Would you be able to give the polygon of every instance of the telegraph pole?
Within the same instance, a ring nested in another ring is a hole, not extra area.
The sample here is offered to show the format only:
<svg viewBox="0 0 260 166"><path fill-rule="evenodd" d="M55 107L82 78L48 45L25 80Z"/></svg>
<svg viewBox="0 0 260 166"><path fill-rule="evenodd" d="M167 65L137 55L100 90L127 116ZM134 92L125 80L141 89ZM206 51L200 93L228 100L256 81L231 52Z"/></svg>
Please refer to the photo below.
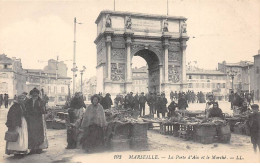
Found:
<svg viewBox="0 0 260 166"><path fill-rule="evenodd" d="M75 94L75 81L76 73L78 70L77 71L76 60L76 24L83 24L79 22L78 23L75 16L74 21L74 39L73 43L74 47L73 52L73 68L70 70L73 71L73 92L71 93Z"/></svg>
<svg viewBox="0 0 260 166"><path fill-rule="evenodd" d="M58 102L58 97L57 93L58 87L57 89L58 75L58 64L59 56L57 56L56 63L56 75L55 88L55 106Z"/></svg>

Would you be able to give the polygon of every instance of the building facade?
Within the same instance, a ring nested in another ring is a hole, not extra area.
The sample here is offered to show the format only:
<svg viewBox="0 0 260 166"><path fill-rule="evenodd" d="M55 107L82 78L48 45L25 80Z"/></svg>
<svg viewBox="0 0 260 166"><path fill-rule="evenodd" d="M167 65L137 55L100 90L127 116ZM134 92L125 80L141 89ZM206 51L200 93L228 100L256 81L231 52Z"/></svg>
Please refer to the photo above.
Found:
<svg viewBox="0 0 260 166"><path fill-rule="evenodd" d="M133 78L132 91L134 93L138 93L140 94L141 92L148 93L148 67L146 66L138 68L133 68L132 71L132 80Z"/></svg>
<svg viewBox="0 0 260 166"><path fill-rule="evenodd" d="M218 63L218 70L228 75L227 76L227 77L229 84L228 86L231 91L232 87L232 79L231 74L235 75L234 76L233 85L235 87L233 87L235 91L241 90L245 91L249 91L250 89L250 82L253 72L253 62L245 61L241 61L237 63L228 63L225 61L221 62L223 63Z"/></svg>
<svg viewBox="0 0 260 166"><path fill-rule="evenodd" d="M65 102L69 92L70 80L72 78L67 77L63 77L58 75L56 79L56 74L52 73L47 73L42 70L36 69L24 69L25 73L26 81L26 87L25 91L28 92L35 87L40 90L43 89L44 93L49 97L49 101L58 103L61 102Z"/></svg>
<svg viewBox="0 0 260 166"><path fill-rule="evenodd" d="M200 70L202 69L199 70L187 71L187 79L188 85L187 90L194 91L195 93L200 92L206 93L213 92L215 97L216 97L220 100L225 99L229 92L228 89L227 75L225 73L215 70Z"/></svg>
<svg viewBox="0 0 260 166"><path fill-rule="evenodd" d="M0 94L8 93L10 99L13 99L15 95L18 95L24 92L29 93L35 87L40 90L43 89L44 93L49 97L51 103L52 102L56 101L57 103L65 101L67 94L68 96L70 83L71 78L64 76L56 75L56 68L52 71L47 72L43 70L39 69L23 69L21 59L12 58L8 58L4 53L0 57ZM67 73L62 74L67 76Z"/></svg>
<svg viewBox="0 0 260 166"><path fill-rule="evenodd" d="M26 81L24 75L24 71L22 70L22 66L21 59L12 58L8 58L7 55L3 54L1 54L0 57L0 94L4 94L4 93L8 94L10 99L13 99L15 95L20 94L23 92L26 87L25 88L25 83Z"/></svg>
<svg viewBox="0 0 260 166"><path fill-rule="evenodd" d="M56 70L57 70L57 74L62 77L67 77L67 69L68 71L67 65L62 61L58 61L53 59L49 59L51 60L48 60L48 65L43 68L45 69L43 69L45 73L49 73L56 74Z"/></svg>
<svg viewBox="0 0 260 166"><path fill-rule="evenodd" d="M251 85L252 89L254 92L254 99L259 101L260 97L260 49L257 56L256 54L254 57L254 64L253 73L251 77Z"/></svg>

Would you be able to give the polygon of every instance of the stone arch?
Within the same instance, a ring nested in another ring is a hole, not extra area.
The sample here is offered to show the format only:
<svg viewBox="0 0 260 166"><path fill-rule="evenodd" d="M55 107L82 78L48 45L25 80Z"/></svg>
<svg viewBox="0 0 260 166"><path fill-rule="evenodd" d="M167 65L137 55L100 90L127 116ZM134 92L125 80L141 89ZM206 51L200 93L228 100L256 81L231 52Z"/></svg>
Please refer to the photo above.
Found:
<svg viewBox="0 0 260 166"><path fill-rule="evenodd" d="M159 65L162 65L163 63L162 56L161 58L162 51L160 49L154 48L150 46L148 46L149 48L146 47L146 46L139 44L141 45L132 45L131 52L131 61L134 55L135 57L136 53L137 53L142 50L147 50L153 52L157 57L159 61Z"/></svg>
<svg viewBox="0 0 260 166"><path fill-rule="evenodd" d="M148 65L148 91L151 92L156 92L156 93L160 92L160 88L161 82L160 77L160 57L154 52L149 49L146 49L140 47L133 52L132 51L131 59L131 63L134 56L139 56L143 58L146 62Z"/></svg>

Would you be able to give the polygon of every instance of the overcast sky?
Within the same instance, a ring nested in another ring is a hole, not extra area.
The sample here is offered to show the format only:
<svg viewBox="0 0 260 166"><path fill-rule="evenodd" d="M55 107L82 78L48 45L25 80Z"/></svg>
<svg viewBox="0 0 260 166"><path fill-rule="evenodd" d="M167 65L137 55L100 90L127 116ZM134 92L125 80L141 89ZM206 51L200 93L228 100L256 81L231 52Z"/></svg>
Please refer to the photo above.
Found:
<svg viewBox="0 0 260 166"><path fill-rule="evenodd" d="M88 77L96 75L96 47L94 43L96 36L96 26L95 21L101 10L113 10L113 0L51 1L43 0L39 1L8 1L0 0L0 54L4 53L11 57L22 58L23 68L35 68L42 69L48 62L38 62L38 60L45 61L58 55L60 60L72 60L73 54L73 21L74 17L83 24L77 26L77 38L76 63L80 69L84 64L87 68L86 76ZM187 31L190 39L187 44L187 61L197 61L200 67L208 69L215 69L218 62L225 60L228 62L237 62L241 60L248 60L253 61L253 55L257 54L260 47L260 0L169 0L169 15L174 16L183 16L188 18L187 25ZM166 15L167 11L167 0L116 0L116 11L125 11ZM72 61L65 61L68 65L69 71L69 75L71 76ZM135 60L132 66L139 66L138 62Z"/></svg>

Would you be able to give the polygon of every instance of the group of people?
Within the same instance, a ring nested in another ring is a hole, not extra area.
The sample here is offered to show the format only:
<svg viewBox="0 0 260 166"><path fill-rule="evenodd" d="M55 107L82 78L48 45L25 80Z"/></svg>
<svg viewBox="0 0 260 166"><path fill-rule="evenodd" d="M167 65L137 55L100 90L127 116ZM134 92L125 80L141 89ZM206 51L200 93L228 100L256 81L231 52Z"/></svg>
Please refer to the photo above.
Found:
<svg viewBox="0 0 260 166"><path fill-rule="evenodd" d="M40 96L40 92L36 87L30 91L29 95L25 92L17 96L13 103L8 112L6 125L8 129L5 136L6 144L6 154L10 155L11 154L17 155L32 154L37 154L41 153L43 149L48 149L48 143L46 133L46 126L44 114L46 114L45 103ZM17 139L13 136L18 135Z"/></svg>
<svg viewBox="0 0 260 166"><path fill-rule="evenodd" d="M238 91L234 93L234 91L231 91L230 95L229 96L229 101L231 104L231 108L234 112L234 114L242 114L247 112L249 107L250 105L251 107L251 102L255 103L254 102L253 97L253 92L250 93L246 92Z"/></svg>
<svg viewBox="0 0 260 166"><path fill-rule="evenodd" d="M8 108L9 102L9 95L5 93L4 95L2 94L0 94L0 109L3 104L5 108Z"/></svg>
<svg viewBox="0 0 260 166"><path fill-rule="evenodd" d="M180 92L180 90L177 94L177 91L173 92L172 90L170 93L170 97L171 101L175 100L175 102L176 100L177 102L180 97L180 96L184 96L184 97L187 101L189 103L206 103L207 98L208 100L208 95L212 94L210 93L204 94L202 91L198 92L197 93L197 94L193 91L188 90L187 92Z"/></svg>
<svg viewBox="0 0 260 166"><path fill-rule="evenodd" d="M114 100L115 106L116 107L135 110L135 111L139 111L139 115L141 116L145 116L145 109L146 103L149 107L149 115L153 116L156 114L159 119L161 116L165 119L166 115L170 116L174 114L173 111L175 111L175 108L183 109L185 110L188 106L188 104L184 94L182 93L178 94L178 99L176 102L173 99L167 108L168 101L165 95L165 93L161 93L161 94L157 93L149 92L151 93L145 95L143 91L140 95L137 92L134 96L132 91L125 96L118 94Z"/></svg>

